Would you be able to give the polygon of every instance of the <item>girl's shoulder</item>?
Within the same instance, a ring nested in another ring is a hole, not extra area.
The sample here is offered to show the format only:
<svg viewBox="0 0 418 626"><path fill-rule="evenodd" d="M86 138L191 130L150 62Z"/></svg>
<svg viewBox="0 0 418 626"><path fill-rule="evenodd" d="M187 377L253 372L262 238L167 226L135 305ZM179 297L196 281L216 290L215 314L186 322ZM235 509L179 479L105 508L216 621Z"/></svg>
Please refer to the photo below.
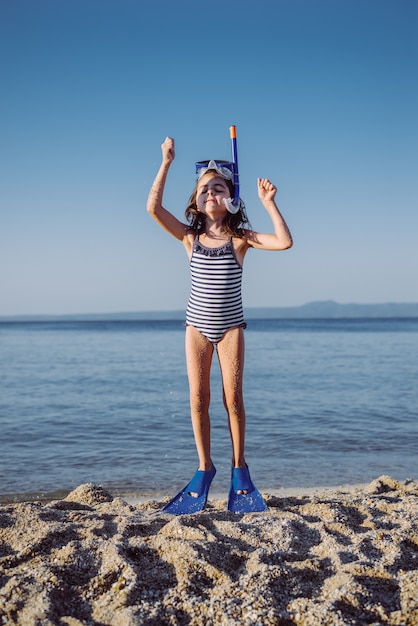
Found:
<svg viewBox="0 0 418 626"><path fill-rule="evenodd" d="M241 266L242 265L246 253L250 247L248 240L247 235L251 231L243 230L242 235L238 236L233 236L231 239L235 254Z"/></svg>
<svg viewBox="0 0 418 626"><path fill-rule="evenodd" d="M186 229L185 238L189 241L194 242L198 235L198 232L195 230L189 227Z"/></svg>
<svg viewBox="0 0 418 626"><path fill-rule="evenodd" d="M252 231L251 231L247 229L241 229L240 233L232 236L232 240L234 247L239 246L237 247L248 246L248 241L250 240Z"/></svg>
<svg viewBox="0 0 418 626"><path fill-rule="evenodd" d="M197 232L191 228L187 228L187 230L185 236L183 240L183 243L187 252L190 258L192 252L193 246L197 236Z"/></svg>

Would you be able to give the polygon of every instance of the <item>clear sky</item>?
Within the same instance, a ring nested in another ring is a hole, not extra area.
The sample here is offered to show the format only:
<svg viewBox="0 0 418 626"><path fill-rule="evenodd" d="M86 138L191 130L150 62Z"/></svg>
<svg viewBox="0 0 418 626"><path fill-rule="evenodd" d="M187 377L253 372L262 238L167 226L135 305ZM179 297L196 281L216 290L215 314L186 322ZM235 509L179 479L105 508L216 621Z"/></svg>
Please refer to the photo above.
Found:
<svg viewBox="0 0 418 626"><path fill-rule="evenodd" d="M291 306L324 299L358 303L418 301L418 1L412 0L231 0L221 3L192 0L2 0L0 7L0 315L112 312L185 308L189 289L188 262L183 247L158 227L145 211L147 195L160 162L161 144L167 135L176 138L176 156L167 185L164 205L181 218L195 181L194 162L203 158L230 158L229 125L237 124L242 195L254 230L270 231L269 219L257 197L256 177L268 177L279 187L278 202L294 236L294 248L285 252L249 251L245 262L244 301L246 306Z"/></svg>

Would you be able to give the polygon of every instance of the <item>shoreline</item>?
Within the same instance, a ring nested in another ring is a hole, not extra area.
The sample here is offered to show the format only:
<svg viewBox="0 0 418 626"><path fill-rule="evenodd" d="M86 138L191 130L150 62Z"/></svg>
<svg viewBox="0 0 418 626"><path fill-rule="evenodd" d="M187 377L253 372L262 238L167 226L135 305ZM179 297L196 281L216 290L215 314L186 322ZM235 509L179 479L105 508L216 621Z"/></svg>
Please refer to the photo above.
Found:
<svg viewBox="0 0 418 626"><path fill-rule="evenodd" d="M268 499L272 497L275 498L285 498L294 497L313 496L321 494L346 493L352 493L361 490L367 489L368 483L359 483L361 484L330 486L300 487L286 487L274 489L262 489L263 496ZM126 500L130 505L143 504L149 501L165 499L176 494L149 494L126 493L120 496ZM227 491L214 491L209 493L209 501L222 501L227 499Z"/></svg>
<svg viewBox="0 0 418 626"><path fill-rule="evenodd" d="M259 490L265 495L281 498L319 495L324 494L344 493L349 494L366 490L374 481L361 483L344 483L336 485L303 486L283 487L273 489L265 488ZM34 502L44 504L58 500L65 500L77 487L44 492L0 493L0 507L4 505ZM94 484L100 488L111 494L113 498L120 498L132 505L142 504L153 501L164 501L174 496L175 492L127 490L120 488L113 488L105 484ZM209 501L226 499L228 490L211 489L209 496ZM418 478L406 478L402 480L390 478L403 485L418 482Z"/></svg>
<svg viewBox="0 0 418 626"><path fill-rule="evenodd" d="M337 626L368 623L414 626L418 624L418 481L398 481L388 476L382 476L366 485L335 488L281 489L273 494L263 493L269 507L268 512L236 515L226 511L226 495L210 494L207 508L201 513L176 517L160 512L168 497L142 501L143 496L115 497L103 488L92 484L80 485L64 498L46 502L20 502L0 505L0 623L81 626L136 626L141 623L201 626L203 615L205 625Z"/></svg>

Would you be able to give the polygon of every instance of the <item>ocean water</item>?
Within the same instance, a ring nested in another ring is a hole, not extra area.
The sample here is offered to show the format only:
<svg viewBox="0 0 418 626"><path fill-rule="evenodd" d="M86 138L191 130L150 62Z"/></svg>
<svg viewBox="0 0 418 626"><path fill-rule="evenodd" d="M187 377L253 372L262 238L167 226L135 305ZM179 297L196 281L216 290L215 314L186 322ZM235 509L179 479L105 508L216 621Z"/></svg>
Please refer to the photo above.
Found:
<svg viewBox="0 0 418 626"><path fill-rule="evenodd" d="M184 329L181 321L138 321L60 322L0 323L0 500L25 494L41 497L68 490L88 481L103 485L115 494L173 494L185 485L198 466L190 422L184 352ZM247 416L246 456L255 484L266 491L286 487L335 486L367 482L385 473L399 479L418 478L418 319L343 319L337 320L249 320L245 333L246 357L244 392ZM228 490L230 471L230 442L222 396L219 370L215 355L212 376L212 456L218 471L212 489L219 494Z"/></svg>

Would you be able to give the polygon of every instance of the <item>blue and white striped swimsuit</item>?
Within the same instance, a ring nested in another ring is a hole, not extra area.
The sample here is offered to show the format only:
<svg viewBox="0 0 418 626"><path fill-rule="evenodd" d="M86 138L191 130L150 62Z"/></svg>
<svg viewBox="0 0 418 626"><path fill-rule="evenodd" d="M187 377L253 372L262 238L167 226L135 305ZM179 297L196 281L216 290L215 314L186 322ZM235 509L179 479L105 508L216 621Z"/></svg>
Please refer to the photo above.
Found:
<svg viewBox="0 0 418 626"><path fill-rule="evenodd" d="M194 242L190 261L191 279L191 290L186 315L186 325L194 326L210 341L215 345L220 341L227 330L237 327L247 327L244 321L241 292L242 276L242 267L237 261L231 239L220 247L214 248L208 248L202 245L196 236Z"/></svg>

